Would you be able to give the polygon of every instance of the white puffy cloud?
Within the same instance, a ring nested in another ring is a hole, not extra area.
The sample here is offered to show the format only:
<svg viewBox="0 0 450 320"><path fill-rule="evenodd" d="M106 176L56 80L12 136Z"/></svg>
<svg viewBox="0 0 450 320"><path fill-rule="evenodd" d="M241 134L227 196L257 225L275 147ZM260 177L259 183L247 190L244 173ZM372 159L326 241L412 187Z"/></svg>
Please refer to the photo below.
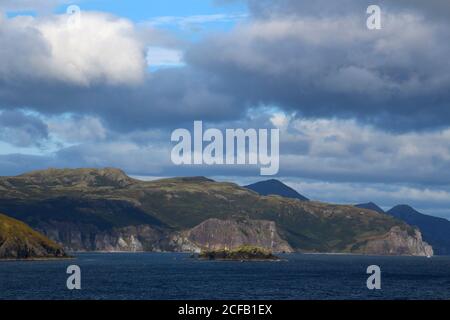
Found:
<svg viewBox="0 0 450 320"><path fill-rule="evenodd" d="M101 83L116 85L136 84L143 80L146 66L144 45L140 40L133 23L125 19L114 17L104 13L82 12L78 21L75 16L65 15L39 17L25 16L19 16L0 20L0 40L2 47L0 54L0 80L9 81L17 81L30 79L60 82L84 86Z"/></svg>

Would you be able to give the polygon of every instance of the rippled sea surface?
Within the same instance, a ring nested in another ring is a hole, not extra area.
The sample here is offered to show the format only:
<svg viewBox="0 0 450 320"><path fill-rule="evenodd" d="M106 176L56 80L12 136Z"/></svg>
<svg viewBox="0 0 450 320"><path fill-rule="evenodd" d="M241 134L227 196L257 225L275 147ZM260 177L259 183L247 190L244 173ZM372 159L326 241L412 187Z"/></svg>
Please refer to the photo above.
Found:
<svg viewBox="0 0 450 320"><path fill-rule="evenodd" d="M134 300L165 299L296 299L450 299L450 257L434 257L430 259L418 257L385 257L338 255L306 255L298 254L282 255L287 261L275 262L234 262L200 261L190 258L189 254L162 253L110 254L86 253L76 255L76 259L60 261L0 262L0 299L130 299ZM369 265L379 265L382 272L382 290L368 291L366 284L368 276L365 271ZM69 291L66 286L67 275L66 270L71 263L81 267L81 290Z"/></svg>

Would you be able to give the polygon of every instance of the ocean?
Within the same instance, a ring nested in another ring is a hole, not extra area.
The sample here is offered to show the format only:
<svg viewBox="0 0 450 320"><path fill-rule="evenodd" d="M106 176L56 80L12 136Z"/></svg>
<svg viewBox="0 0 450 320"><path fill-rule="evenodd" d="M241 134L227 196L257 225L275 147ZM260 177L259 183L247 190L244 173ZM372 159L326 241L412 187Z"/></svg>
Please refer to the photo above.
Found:
<svg viewBox="0 0 450 320"><path fill-rule="evenodd" d="M350 299L362 300L371 299L450 299L450 257L392 257L341 255L316 255L292 254L280 255L286 261L274 262L236 262L202 261L191 258L189 254L169 253L78 253L74 260L64 260L21 262L17 261L0 262L0 299L102 299L159 300L173 299L179 300L216 299L258 300L267 299L271 300ZM366 285L367 277L366 270L369 265L378 265L381 269L381 290L369 290ZM66 272L68 265L78 265L81 269L81 290L67 290L66 281L69 276Z"/></svg>

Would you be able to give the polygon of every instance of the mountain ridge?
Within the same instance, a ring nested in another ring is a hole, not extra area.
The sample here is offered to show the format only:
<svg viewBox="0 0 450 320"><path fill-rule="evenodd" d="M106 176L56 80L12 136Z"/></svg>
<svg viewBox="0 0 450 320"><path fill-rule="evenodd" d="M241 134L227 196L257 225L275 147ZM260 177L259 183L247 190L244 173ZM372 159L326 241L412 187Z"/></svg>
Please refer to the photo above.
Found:
<svg viewBox="0 0 450 320"><path fill-rule="evenodd" d="M414 228L387 215L351 206L336 205L274 196L263 196L233 183L217 182L207 178L191 177L144 181L136 180L111 169L53 169L25 175L0 178L0 210L15 218L25 222L50 238L62 244L68 251L198 251L203 249L224 247L231 249L239 245L264 245L268 249L289 250L301 252L428 255L431 251ZM212 232L218 237L211 239ZM234 239L227 236L234 233Z"/></svg>

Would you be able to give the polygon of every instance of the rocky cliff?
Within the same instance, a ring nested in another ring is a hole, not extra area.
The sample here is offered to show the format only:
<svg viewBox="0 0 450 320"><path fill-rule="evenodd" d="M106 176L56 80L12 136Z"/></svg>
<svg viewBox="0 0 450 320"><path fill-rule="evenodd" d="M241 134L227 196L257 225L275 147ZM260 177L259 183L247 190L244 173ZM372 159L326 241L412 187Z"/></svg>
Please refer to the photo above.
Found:
<svg viewBox="0 0 450 320"><path fill-rule="evenodd" d="M115 169L91 169L59 170L53 169L12 177L0 177L0 210L28 224L63 245L69 250L80 251L197 251L203 248L232 248L241 245L256 245L276 251L325 252L348 253L428 255L428 247L415 232L412 227L390 216L366 209L286 198L279 196L263 196L232 183L221 183L201 177L168 179L146 182L127 177L122 171Z"/></svg>
<svg viewBox="0 0 450 320"><path fill-rule="evenodd" d="M428 215L419 212L407 205L398 205L389 210L387 214L391 215L413 226L420 228L425 241L432 245L435 253L439 255L450 255L450 221L446 219Z"/></svg>
<svg viewBox="0 0 450 320"><path fill-rule="evenodd" d="M116 252L164 251L169 251L172 249L169 245L169 234L151 225L144 225L130 226L119 228L112 228L107 230L103 230L95 226L87 224L79 224L68 222L52 221L47 223L40 223L37 227L38 230L51 239L64 245L65 249L72 252L89 251Z"/></svg>
<svg viewBox="0 0 450 320"><path fill-rule="evenodd" d="M403 255L426 256L433 256L433 248L422 240L422 236L420 231L416 229L411 233L398 227L394 227L382 237L368 240L359 248L354 251L366 254L368 254L375 252L381 255Z"/></svg>
<svg viewBox="0 0 450 320"><path fill-rule="evenodd" d="M275 222L271 221L257 220L229 220L209 219L186 232L186 237L190 242L195 244L203 250L214 250L223 249L232 250L247 245L269 249L273 252L293 252L292 248L286 241L282 239L278 232Z"/></svg>

